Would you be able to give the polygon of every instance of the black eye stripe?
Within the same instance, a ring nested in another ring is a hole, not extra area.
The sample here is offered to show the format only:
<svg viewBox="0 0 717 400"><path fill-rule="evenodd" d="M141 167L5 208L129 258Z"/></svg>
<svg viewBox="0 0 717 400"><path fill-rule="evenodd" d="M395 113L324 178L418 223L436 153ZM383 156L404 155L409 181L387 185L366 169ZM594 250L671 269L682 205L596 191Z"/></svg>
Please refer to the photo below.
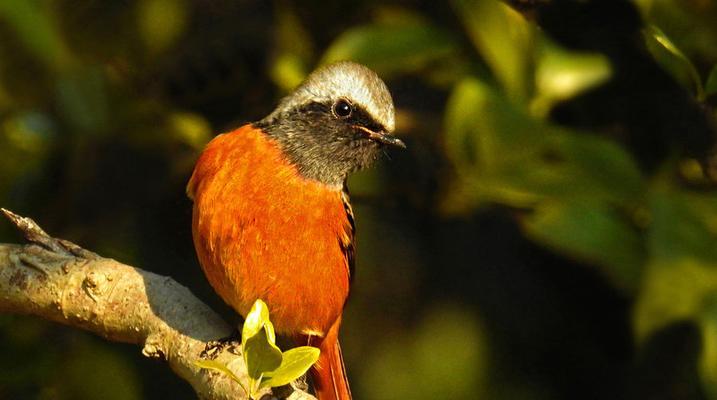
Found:
<svg viewBox="0 0 717 400"><path fill-rule="evenodd" d="M359 105L353 104L353 111L348 118L343 119L347 124L363 126L373 131L378 132L384 131L386 130L384 126L372 118L368 112ZM333 103L311 102L293 111L292 113L327 113L331 118L335 118L334 113L332 109Z"/></svg>
<svg viewBox="0 0 717 400"><path fill-rule="evenodd" d="M385 131L384 126L373 119L366 111L361 108L356 107L352 115L348 120L353 125L359 125L369 129L372 131L377 132Z"/></svg>
<svg viewBox="0 0 717 400"><path fill-rule="evenodd" d="M332 106L318 102L312 102L299 108L292 111L291 113L295 113L297 112L301 113L322 112L330 112Z"/></svg>

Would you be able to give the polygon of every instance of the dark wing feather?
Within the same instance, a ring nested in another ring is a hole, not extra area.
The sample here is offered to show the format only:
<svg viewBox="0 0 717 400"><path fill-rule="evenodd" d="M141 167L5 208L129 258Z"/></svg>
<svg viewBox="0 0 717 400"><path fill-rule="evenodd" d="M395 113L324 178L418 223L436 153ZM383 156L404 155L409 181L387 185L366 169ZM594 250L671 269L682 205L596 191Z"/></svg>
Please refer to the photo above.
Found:
<svg viewBox="0 0 717 400"><path fill-rule="evenodd" d="M345 237L340 240L341 249L346 258L349 269L349 283L353 282L355 270L355 224L353 211L349 201L349 195L347 189L344 187L341 198L347 217L349 224Z"/></svg>

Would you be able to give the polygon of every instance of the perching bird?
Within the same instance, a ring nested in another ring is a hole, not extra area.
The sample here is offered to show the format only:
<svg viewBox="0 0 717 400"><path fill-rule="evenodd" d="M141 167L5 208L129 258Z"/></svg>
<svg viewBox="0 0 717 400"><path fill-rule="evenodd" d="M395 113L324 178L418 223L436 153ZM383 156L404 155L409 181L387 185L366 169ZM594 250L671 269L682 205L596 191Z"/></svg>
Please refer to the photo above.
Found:
<svg viewBox="0 0 717 400"><path fill-rule="evenodd" d="M405 147L401 141L392 135L395 123L393 102L385 83L370 69L352 62L339 62L321 68L314 72L293 92L281 100L277 108L265 118L214 138L200 156L187 188L188 195L193 199L193 237L199 260L210 283L218 294L241 315L246 316L256 299L266 301L277 333L293 338L300 344L308 343L320 348L320 358L312 370L312 377L317 397L321 400L345 400L351 398L338 339L338 332L354 269L354 221L346 186L347 176L354 171L371 166L385 146Z"/></svg>

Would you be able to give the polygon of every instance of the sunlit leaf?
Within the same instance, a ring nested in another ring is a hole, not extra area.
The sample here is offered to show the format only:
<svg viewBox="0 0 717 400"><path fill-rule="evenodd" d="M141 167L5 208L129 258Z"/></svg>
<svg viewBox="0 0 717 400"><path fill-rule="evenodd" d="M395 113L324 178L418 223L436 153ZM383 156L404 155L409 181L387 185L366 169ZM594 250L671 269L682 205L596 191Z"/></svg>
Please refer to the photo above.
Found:
<svg viewBox="0 0 717 400"><path fill-rule="evenodd" d="M461 168L468 168L480 162L483 157L479 152L478 146L479 134L476 129L480 115L479 111L486 103L491 95L488 87L476 78L468 77L456 85L446 105L445 118L445 128L444 143L446 150L453 162Z"/></svg>
<svg viewBox="0 0 717 400"><path fill-rule="evenodd" d="M288 53L284 53L276 58L272 66L271 73L272 80L285 92L287 92L296 87L301 83L306 76L307 72L307 67L298 56Z"/></svg>
<svg viewBox="0 0 717 400"><path fill-rule="evenodd" d="M650 334L672 322L695 319L702 310L707 296L717 295L717 270L714 266L706 265L692 258L685 258L668 262L661 260L653 261L644 272L642 286L634 312L634 323L636 336L640 340L644 340Z"/></svg>
<svg viewBox="0 0 717 400"><path fill-rule="evenodd" d="M657 62L670 73L683 85L693 92L698 99L703 99L705 95L700 77L694 65L674 43L656 26L651 25L644 29L643 34L648 48Z"/></svg>
<svg viewBox="0 0 717 400"><path fill-rule="evenodd" d="M249 393L243 383L237 375L227 366L215 360L195 360L194 363L199 368L211 370L224 374L238 384L244 391L248 396Z"/></svg>
<svg viewBox="0 0 717 400"><path fill-rule="evenodd" d="M611 70L609 62L605 56L595 53L581 53L564 50L544 37L541 41L540 51L538 53L535 77L536 91L532 106L537 115L546 115L552 105L556 102L568 99L588 89L596 86L606 81L611 76Z"/></svg>
<svg viewBox="0 0 717 400"><path fill-rule="evenodd" d="M269 316L269 311L267 306L261 299L257 299L245 319L242 330L242 344L244 347L246 340L257 334L268 323L270 323Z"/></svg>
<svg viewBox="0 0 717 400"><path fill-rule="evenodd" d="M438 60L446 58L456 51L456 42L446 32L434 26L422 23L410 22L410 23L390 25L371 25L354 28L345 32L332 43L322 58L322 63L327 63L339 60L353 60L364 64L375 70L384 78L399 73L415 72Z"/></svg>
<svg viewBox="0 0 717 400"><path fill-rule="evenodd" d="M492 178L492 172L499 161L505 154L501 150L500 139L497 132L508 130L512 133L520 134L524 129L519 127L525 122L520 117L514 118L509 108L502 107L506 104L490 86L474 77L466 77L456 85L446 105L445 118L444 146L448 158L454 166L455 177L450 184L442 206L444 211L453 213L473 208L481 203L495 197L510 198L512 203L527 203L535 201L535 197L522 193L518 193L495 182ZM516 149L521 152L522 146ZM493 193L496 189L500 193Z"/></svg>
<svg viewBox="0 0 717 400"><path fill-rule="evenodd" d="M636 334L639 339L643 339L656 330L674 321L698 318L713 297L717 295L717 212L717 198L711 195L690 193L659 187L652 190L650 203L651 219L648 234L648 249L651 258L645 271L642 288L634 312Z"/></svg>
<svg viewBox="0 0 717 400"><path fill-rule="evenodd" d="M260 388L267 387L273 387L285 385L297 379L301 376L318 360L320 353L320 349L309 346L303 346L291 349L283 353L281 363L278 368L264 374L266 379L262 381Z"/></svg>
<svg viewBox="0 0 717 400"><path fill-rule="evenodd" d="M242 348L244 357L247 367L247 372L252 379L260 379L263 374L267 372L272 371L279 367L282 361L282 352L274 343L269 340L265 329L261 329L257 334L246 340L246 344Z"/></svg>
<svg viewBox="0 0 717 400"><path fill-rule="evenodd" d="M534 36L535 28L525 20L523 16L502 2L495 0L457 0L453 2L459 16L463 21L474 44L499 81L505 88L511 98L520 99L525 99L530 90L529 81L534 50Z"/></svg>
<svg viewBox="0 0 717 400"><path fill-rule="evenodd" d="M446 136L445 141L447 150L452 159L469 168L474 167L492 171L513 158L523 158L535 153L536 146L543 142L543 135L539 123L507 99L504 95L488 84L474 77L467 77L456 86L448 101L445 116Z"/></svg>
<svg viewBox="0 0 717 400"><path fill-rule="evenodd" d="M642 241L636 229L627 222L623 216L603 204L583 202L578 203L568 202L542 204L531 216L525 218L523 225L528 236L534 240L565 254L602 267L615 284L622 288L632 290L638 286L640 272L645 255Z"/></svg>

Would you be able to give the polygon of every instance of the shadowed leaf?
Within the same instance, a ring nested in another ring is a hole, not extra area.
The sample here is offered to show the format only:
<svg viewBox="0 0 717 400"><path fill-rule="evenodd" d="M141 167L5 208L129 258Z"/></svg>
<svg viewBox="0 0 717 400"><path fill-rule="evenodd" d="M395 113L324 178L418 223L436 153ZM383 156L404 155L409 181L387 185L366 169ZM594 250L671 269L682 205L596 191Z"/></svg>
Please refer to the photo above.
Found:
<svg viewBox="0 0 717 400"><path fill-rule="evenodd" d="M640 273L645 254L642 241L636 229L627 222L623 217L603 204L582 202L580 203L565 203L547 204L538 208L530 217L526 218L523 225L528 236L538 242L571 256L600 266L618 287L633 290L638 287Z"/></svg>
<svg viewBox="0 0 717 400"><path fill-rule="evenodd" d="M705 96L711 96L717 93L717 64L711 70L708 76L705 86Z"/></svg>

